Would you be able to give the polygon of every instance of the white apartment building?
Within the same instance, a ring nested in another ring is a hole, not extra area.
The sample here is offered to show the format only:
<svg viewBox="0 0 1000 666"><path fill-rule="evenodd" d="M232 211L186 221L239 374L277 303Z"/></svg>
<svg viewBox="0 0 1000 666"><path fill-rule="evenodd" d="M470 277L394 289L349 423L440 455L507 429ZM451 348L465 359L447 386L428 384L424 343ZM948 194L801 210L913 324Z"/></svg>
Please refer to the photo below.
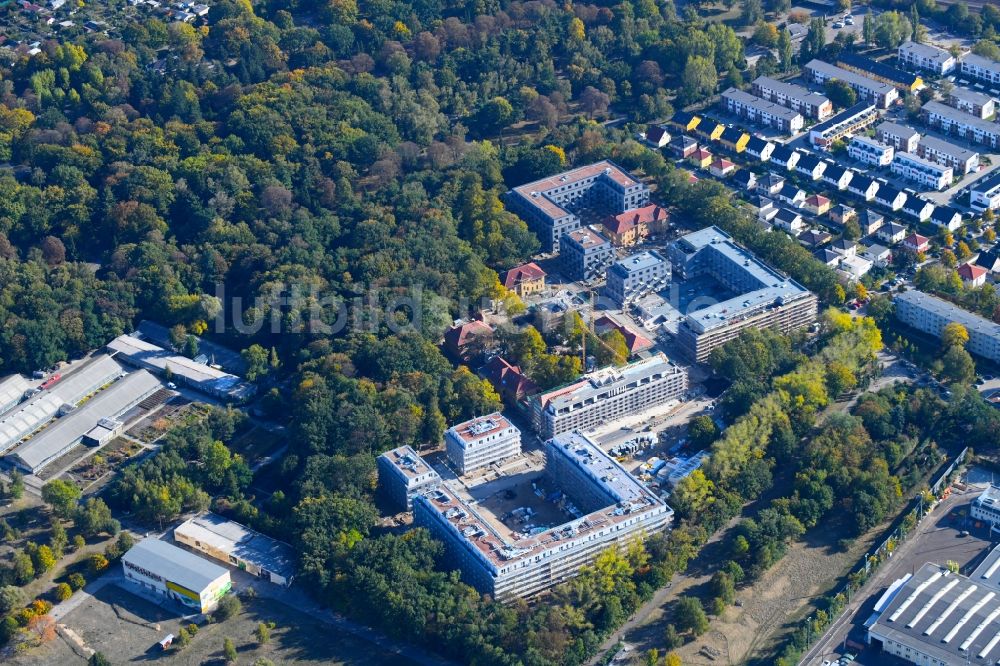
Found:
<svg viewBox="0 0 1000 666"><path fill-rule="evenodd" d="M886 121L879 124L876 130L878 140L886 144L890 145L896 150L902 152L916 152L919 144L920 134L915 130L909 127L890 121Z"/></svg>
<svg viewBox="0 0 1000 666"><path fill-rule="evenodd" d="M898 153L892 163L891 168L893 173L913 182L922 187L935 190L941 190L950 186L954 179L954 173L951 166L934 163L911 153Z"/></svg>
<svg viewBox="0 0 1000 666"><path fill-rule="evenodd" d="M929 135L920 140L916 153L922 158L943 165L951 166L955 173L961 175L969 174L979 167L980 157L978 152L954 144Z"/></svg>
<svg viewBox="0 0 1000 666"><path fill-rule="evenodd" d="M607 272L606 288L608 296L621 307L634 299L663 289L668 286L671 276L670 263L655 250L641 252L619 260L612 264Z"/></svg>
<svg viewBox="0 0 1000 666"><path fill-rule="evenodd" d="M419 494L440 485L441 479L437 472L421 458L410 445L403 445L380 455L377 460L379 488L391 501L397 511L407 511L412 509L412 499Z"/></svg>
<svg viewBox="0 0 1000 666"><path fill-rule="evenodd" d="M970 207L980 213L988 209L997 210L1000 206L1000 173L996 173L988 178L977 181L970 187Z"/></svg>
<svg viewBox="0 0 1000 666"><path fill-rule="evenodd" d="M886 109L899 98L899 92L893 85L878 81L820 60L814 59L805 66L804 71L815 83L822 84L831 79L841 80L855 90L860 100L872 103L881 108Z"/></svg>
<svg viewBox="0 0 1000 666"><path fill-rule="evenodd" d="M765 76L761 76L753 81L753 94L768 101L776 103L800 113L805 116L817 120L823 120L833 114L833 104L827 97L818 93L814 93L801 86L784 82Z"/></svg>
<svg viewBox="0 0 1000 666"><path fill-rule="evenodd" d="M992 117L995 113L995 102L993 98L985 94L962 87L956 85L949 93L946 99L948 105L982 119L986 119Z"/></svg>
<svg viewBox="0 0 1000 666"><path fill-rule="evenodd" d="M963 112L936 101L929 101L923 105L921 112L926 122L933 127L939 128L943 131L966 139L971 142L985 145L995 148L1000 147L1000 125Z"/></svg>
<svg viewBox="0 0 1000 666"><path fill-rule="evenodd" d="M549 439L546 443L546 476L567 497L568 522L536 532L515 531L496 517L483 515L486 510L443 485L439 489L417 497L414 503L414 524L426 528L444 544L449 566L458 568L467 582L483 593L503 601L532 596L577 575L582 567L592 564L597 555L613 547L623 547L635 539L659 533L668 528L673 518L673 510L589 439L577 432Z"/></svg>
<svg viewBox="0 0 1000 666"><path fill-rule="evenodd" d="M734 88L730 88L723 93L721 99L726 110L755 124L776 128L789 134L801 131L804 125L804 119L801 114L793 110Z"/></svg>
<svg viewBox="0 0 1000 666"><path fill-rule="evenodd" d="M445 433L445 444L448 457L462 476L473 471L487 467L492 464L517 455L521 452L521 431L499 412L472 419L449 428Z"/></svg>
<svg viewBox="0 0 1000 666"><path fill-rule="evenodd" d="M994 84L1000 83L1000 62L972 53L968 53L961 59L961 74Z"/></svg>
<svg viewBox="0 0 1000 666"><path fill-rule="evenodd" d="M596 371L571 384L536 395L531 399L533 426L542 437L551 437L574 430L583 431L635 414L641 413L680 398L688 390L688 372L660 353L622 367L610 367Z"/></svg>
<svg viewBox="0 0 1000 666"><path fill-rule="evenodd" d="M848 154L851 158L876 167L881 167L888 166L893 160L895 153L893 146L858 135L852 138L848 146Z"/></svg>
<svg viewBox="0 0 1000 666"><path fill-rule="evenodd" d="M957 65L957 59L948 51L932 45L907 41L898 48L898 61L901 66L911 69L917 69L931 72L943 76L954 70Z"/></svg>
<svg viewBox="0 0 1000 666"><path fill-rule="evenodd" d="M943 299L915 290L910 290L896 295L894 299L896 316L902 322L914 328L939 338L945 326L950 323L955 322L962 324L969 333L968 351L986 359L996 361L1000 360L1000 325L965 310Z"/></svg>
<svg viewBox="0 0 1000 666"><path fill-rule="evenodd" d="M735 338L746 328L774 328L786 332L810 325L816 318L817 298L803 286L767 265L749 251L735 243L722 229L712 226L688 234L680 238L669 247L668 252L675 271L687 278L699 275L711 277L735 296L688 314L678 328L677 343L687 357L697 362L704 362L713 349Z"/></svg>

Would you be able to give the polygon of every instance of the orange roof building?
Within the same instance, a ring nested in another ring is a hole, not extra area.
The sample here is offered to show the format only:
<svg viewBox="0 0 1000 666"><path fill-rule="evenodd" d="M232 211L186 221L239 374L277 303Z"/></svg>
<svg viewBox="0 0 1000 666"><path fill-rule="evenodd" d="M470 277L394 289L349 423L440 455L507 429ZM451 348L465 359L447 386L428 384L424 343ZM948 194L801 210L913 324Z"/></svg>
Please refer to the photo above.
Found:
<svg viewBox="0 0 1000 666"><path fill-rule="evenodd" d="M523 298L529 295L543 291L545 287L545 279L546 273L533 261L508 270L505 274L503 283L506 288L516 293L519 297Z"/></svg>

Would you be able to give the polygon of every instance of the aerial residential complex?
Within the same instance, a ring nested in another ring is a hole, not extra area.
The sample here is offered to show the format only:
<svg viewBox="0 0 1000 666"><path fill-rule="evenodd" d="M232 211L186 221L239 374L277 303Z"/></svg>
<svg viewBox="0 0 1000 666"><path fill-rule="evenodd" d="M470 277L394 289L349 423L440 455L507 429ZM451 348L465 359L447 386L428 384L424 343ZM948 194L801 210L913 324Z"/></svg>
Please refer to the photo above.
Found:
<svg viewBox="0 0 1000 666"><path fill-rule="evenodd" d="M582 226L576 211L586 207L598 207L606 213L620 213L646 205L649 200L649 188L613 162L605 160L516 187L506 193L504 200L511 210L519 214L539 237L546 251L559 251L561 236Z"/></svg>
<svg viewBox="0 0 1000 666"><path fill-rule="evenodd" d="M929 101L922 106L921 114L926 122L933 127L939 128L943 131L962 137L971 142L982 144L995 148L1000 147L1000 124L994 123L956 109L935 101Z"/></svg>
<svg viewBox="0 0 1000 666"><path fill-rule="evenodd" d="M962 74L983 81L994 84L1000 83L1000 62L972 53L968 53L962 58L960 67Z"/></svg>
<svg viewBox="0 0 1000 666"><path fill-rule="evenodd" d="M899 98L899 93L895 86L889 83L885 83L814 58L805 67L805 72L811 80L818 84L823 84L827 81L833 79L840 80L849 85L857 93L859 100L871 103L883 109L887 108Z"/></svg>
<svg viewBox="0 0 1000 666"><path fill-rule="evenodd" d="M920 141L916 152L920 157L935 163L952 167L955 173L963 175L973 172L979 165L979 153L932 136L925 136Z"/></svg>
<svg viewBox="0 0 1000 666"><path fill-rule="evenodd" d="M870 139L864 136L853 136L847 148L848 154L851 158L872 166L881 167L888 166L893 160L895 153L893 146Z"/></svg>
<svg viewBox="0 0 1000 666"><path fill-rule="evenodd" d="M863 102L853 106L809 129L810 142L814 147L829 149L833 143L846 137L860 132L873 124L879 119L879 115L874 104Z"/></svg>
<svg viewBox="0 0 1000 666"><path fill-rule="evenodd" d="M681 398L688 389L688 371L671 361L664 355L659 353L648 358L620 367L610 367L595 371L572 383L534 396L530 403L534 429L544 438L576 430L585 431Z"/></svg>
<svg viewBox="0 0 1000 666"><path fill-rule="evenodd" d="M910 153L898 153L892 162L891 167L892 172L923 187L936 190L941 190L951 185L954 179L954 173L951 166L935 163Z"/></svg>
<svg viewBox="0 0 1000 666"><path fill-rule="evenodd" d="M827 97L818 93L814 93L800 86L788 83L764 76L760 76L753 81L753 94L765 100L779 104L812 119L823 120L833 114L833 104Z"/></svg>
<svg viewBox="0 0 1000 666"><path fill-rule="evenodd" d="M521 452L521 431L497 411L489 415L469 420L451 427L445 433L445 446L448 457L461 476L486 467L492 464L517 455Z"/></svg>
<svg viewBox="0 0 1000 666"><path fill-rule="evenodd" d="M794 133L800 131L804 126L804 117L799 113L783 106L731 87L722 93L722 101L728 111L755 124L776 128L785 133Z"/></svg>
<svg viewBox="0 0 1000 666"><path fill-rule="evenodd" d="M676 273L686 278L698 275L709 275L735 295L731 298L687 315L678 329L677 342L689 359L703 363L713 349L738 336L739 332L750 327L762 328L773 327L786 332L810 325L817 318L817 297L798 283L765 264L744 248L735 243L723 230L713 226L683 236L670 246L669 255Z"/></svg>
<svg viewBox="0 0 1000 666"><path fill-rule="evenodd" d="M985 94L962 87L956 86L951 89L946 98L947 104L959 110L982 119L987 119L995 114L995 102L993 98Z"/></svg>
<svg viewBox="0 0 1000 666"><path fill-rule="evenodd" d="M426 528L444 543L449 562L460 569L465 580L482 592L502 600L529 597L577 575L581 567L590 564L598 554L612 546L622 546L633 539L661 532L671 523L673 512L664 502L585 436L573 432L546 441L546 476L574 504L573 518L564 524L547 527L539 533L525 536L512 530L485 509L465 500L445 485L414 500L414 524Z"/></svg>
<svg viewBox="0 0 1000 666"><path fill-rule="evenodd" d="M947 567L929 563L895 581L877 602L872 617L866 622L868 643L877 649L919 666L944 666L969 663L994 664L1000 661L1000 632L997 621L1000 616L1000 549L994 549L969 576L951 572Z"/></svg>
<svg viewBox="0 0 1000 666"><path fill-rule="evenodd" d="M896 150L902 152L916 152L920 139L920 134L915 130L909 127L890 121L884 121L877 126L876 131L878 140L886 144L890 145Z"/></svg>
<svg viewBox="0 0 1000 666"><path fill-rule="evenodd" d="M407 511L412 509L412 501L418 494L437 487L441 481L439 474L417 454L415 450L407 444L382 454L377 459L379 486L392 503L396 511Z"/></svg>
<svg viewBox="0 0 1000 666"><path fill-rule="evenodd" d="M641 252L619 260L612 264L607 273L607 292L610 298L621 307L635 298L664 289L668 284L671 276L670 263L655 250Z"/></svg>
<svg viewBox="0 0 1000 666"><path fill-rule="evenodd" d="M896 316L904 324L939 338L947 324L955 322L963 325L969 333L968 351L984 358L995 361L1000 360L1000 325L963 309L945 300L917 290L910 290L896 295L894 299Z"/></svg>
<svg viewBox="0 0 1000 666"><path fill-rule="evenodd" d="M898 48L898 60L900 64L906 67L928 71L943 76L954 70L957 65L957 59L948 51L932 45L907 41Z"/></svg>
<svg viewBox="0 0 1000 666"><path fill-rule="evenodd" d="M590 228L581 228L570 232L561 239L560 254L564 270L570 279L581 281L594 279L604 275L607 268L614 260L615 256L613 247L609 240L602 234Z"/></svg>
<svg viewBox="0 0 1000 666"><path fill-rule="evenodd" d="M981 213L988 209L996 209L1000 208L1000 172L987 178L981 179L970 186L970 207Z"/></svg>

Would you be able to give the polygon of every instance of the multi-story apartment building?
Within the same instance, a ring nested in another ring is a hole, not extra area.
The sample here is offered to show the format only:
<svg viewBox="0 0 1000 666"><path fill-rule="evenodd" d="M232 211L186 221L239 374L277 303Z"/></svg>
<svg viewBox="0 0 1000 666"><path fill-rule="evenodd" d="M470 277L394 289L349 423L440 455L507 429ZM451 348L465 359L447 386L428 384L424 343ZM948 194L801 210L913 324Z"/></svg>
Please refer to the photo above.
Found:
<svg viewBox="0 0 1000 666"><path fill-rule="evenodd" d="M736 244L729 235L717 227L712 226L683 236L671 245L668 252L675 271L686 278L698 275L710 276L736 296L689 314L679 326L676 339L684 354L696 362L704 362L713 349L736 337L743 329L773 327L786 332L809 325L816 319L817 298L803 286L765 264L747 250Z"/></svg>
<svg viewBox="0 0 1000 666"><path fill-rule="evenodd" d="M597 555L613 547L623 547L633 540L661 532L669 526L674 511L584 435L572 433L546 441L547 476L555 486L562 490L574 507L574 519L534 534L516 533L484 510L445 486L417 498L414 504L414 524L427 529L444 544L449 565L459 568L464 579L481 592L503 601L532 596L577 575L582 567L592 564Z"/></svg>
<svg viewBox="0 0 1000 666"><path fill-rule="evenodd" d="M959 110L982 119L990 118L995 114L996 104L993 98L985 94L962 87L954 86L946 97L947 104Z"/></svg>
<svg viewBox="0 0 1000 666"><path fill-rule="evenodd" d="M680 398L688 390L688 371L674 363L661 353L619 368L611 367L596 371L571 384L534 396L531 400L533 426L542 437L549 437L575 430L584 431L638 413Z"/></svg>
<svg viewBox="0 0 1000 666"><path fill-rule="evenodd" d="M979 153L929 135L920 140L916 153L922 158L943 165L951 166L956 174L963 175L973 172L979 165L980 158Z"/></svg>
<svg viewBox="0 0 1000 666"><path fill-rule="evenodd" d="M667 286L670 280L671 272L669 262L655 250L641 252L619 260L612 264L607 273L607 293L620 307L634 299L653 292L661 290Z"/></svg>
<svg viewBox="0 0 1000 666"><path fill-rule="evenodd" d="M377 461L379 487L398 511L407 511L412 509L412 501L418 494L437 487L442 480L437 472L432 468L407 444L380 455Z"/></svg>
<svg viewBox="0 0 1000 666"><path fill-rule="evenodd" d="M727 111L754 124L772 127L789 134L801 131L804 125L804 118L800 113L775 103L771 102L734 88L730 88L723 93L721 101Z"/></svg>
<svg viewBox="0 0 1000 666"><path fill-rule="evenodd" d="M997 210L1000 206L1000 172L989 177L975 182L970 188L970 207L976 211L981 213L988 209Z"/></svg>
<svg viewBox="0 0 1000 666"><path fill-rule="evenodd" d="M862 131L877 121L879 116L875 105L863 102L847 109L821 123L809 129L810 143L817 148L829 149L833 143Z"/></svg>
<svg viewBox="0 0 1000 666"><path fill-rule="evenodd" d="M920 134L915 130L909 127L890 121L884 121L877 126L876 130L876 134L879 141L892 146L896 150L902 152L916 152L920 138Z"/></svg>
<svg viewBox="0 0 1000 666"><path fill-rule="evenodd" d="M945 300L917 290L910 290L896 295L894 299L896 316L900 321L914 328L939 338L947 324L955 322L963 325L969 333L968 351L986 359L996 361L1000 360L1000 325L963 309Z"/></svg>
<svg viewBox="0 0 1000 666"><path fill-rule="evenodd" d="M753 81L753 94L763 99L791 109L806 117L822 121L833 114L833 104L827 97L818 93L814 93L800 86L781 81L765 76L761 76Z"/></svg>
<svg viewBox="0 0 1000 666"><path fill-rule="evenodd" d="M924 87L923 79L917 74L894 67L867 57L845 51L841 52L837 59L837 64L841 67L875 81L891 85L904 92L913 93Z"/></svg>
<svg viewBox="0 0 1000 666"><path fill-rule="evenodd" d="M948 51L929 44L918 43L911 41L907 41L898 48L897 58L901 65L908 68L928 71L941 76L948 74L957 67L957 59Z"/></svg>
<svg viewBox="0 0 1000 666"><path fill-rule="evenodd" d="M566 234L581 227L581 221L575 211L585 207L597 207L609 213L619 213L646 205L649 200L649 190L647 186L634 178L622 168L609 160L599 162L516 187L507 192L504 199L509 208L521 216L539 237L544 248L549 251L559 251L559 240Z"/></svg>
<svg viewBox="0 0 1000 666"><path fill-rule="evenodd" d="M521 431L499 412L488 415L472 419L449 428L445 433L445 445L447 456L461 476L486 467L492 464L517 455L521 452Z"/></svg>
<svg viewBox="0 0 1000 666"><path fill-rule="evenodd" d="M979 80L993 84L1000 84L1000 62L972 53L968 53L961 59L960 68L962 74Z"/></svg>
<svg viewBox="0 0 1000 666"><path fill-rule="evenodd" d="M951 166L935 163L910 153L898 153L892 163L891 168L893 173L913 182L922 187L937 190L941 190L951 185L954 179L954 172Z"/></svg>
<svg viewBox="0 0 1000 666"><path fill-rule="evenodd" d="M899 92L893 84L882 82L814 58L805 67L805 73L814 82L821 85L832 79L840 80L849 85L857 93L859 100L873 104L883 109L887 108L899 98Z"/></svg>
<svg viewBox="0 0 1000 666"><path fill-rule="evenodd" d="M892 162L895 152L893 146L873 140L863 136L854 136L848 146L848 154L851 158L872 166L879 167L887 166Z"/></svg>
<svg viewBox="0 0 1000 666"><path fill-rule="evenodd" d="M928 124L939 129L944 132L953 134L974 143L986 145L992 148L1000 147L1000 125L960 111L936 101L929 101L922 106L921 115Z"/></svg>
<svg viewBox="0 0 1000 666"><path fill-rule="evenodd" d="M589 227L575 230L565 235L561 241L560 256L566 276L573 280L581 281L594 279L604 275L607 268L614 260L614 250L609 240L604 235Z"/></svg>

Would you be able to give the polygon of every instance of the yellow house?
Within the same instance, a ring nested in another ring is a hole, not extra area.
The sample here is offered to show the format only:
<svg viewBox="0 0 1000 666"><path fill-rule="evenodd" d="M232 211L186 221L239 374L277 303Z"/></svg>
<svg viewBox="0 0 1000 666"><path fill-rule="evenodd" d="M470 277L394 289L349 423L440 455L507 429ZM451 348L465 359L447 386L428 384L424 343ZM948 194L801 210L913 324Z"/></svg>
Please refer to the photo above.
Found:
<svg viewBox="0 0 1000 666"><path fill-rule="evenodd" d="M750 135L743 131L732 127L728 127L723 130L719 139L722 144L730 150L738 154L744 152L750 139Z"/></svg>
<svg viewBox="0 0 1000 666"><path fill-rule="evenodd" d="M719 140L726 128L724 124L714 120L706 118L699 125L697 132L712 141Z"/></svg>
<svg viewBox="0 0 1000 666"><path fill-rule="evenodd" d="M704 148L700 148L691 155L689 159L693 165L699 168L708 168L711 164L713 160L713 154Z"/></svg>
<svg viewBox="0 0 1000 666"><path fill-rule="evenodd" d="M691 132L696 130L701 121L701 117L682 111L677 111L670 121L670 123L684 132Z"/></svg>

